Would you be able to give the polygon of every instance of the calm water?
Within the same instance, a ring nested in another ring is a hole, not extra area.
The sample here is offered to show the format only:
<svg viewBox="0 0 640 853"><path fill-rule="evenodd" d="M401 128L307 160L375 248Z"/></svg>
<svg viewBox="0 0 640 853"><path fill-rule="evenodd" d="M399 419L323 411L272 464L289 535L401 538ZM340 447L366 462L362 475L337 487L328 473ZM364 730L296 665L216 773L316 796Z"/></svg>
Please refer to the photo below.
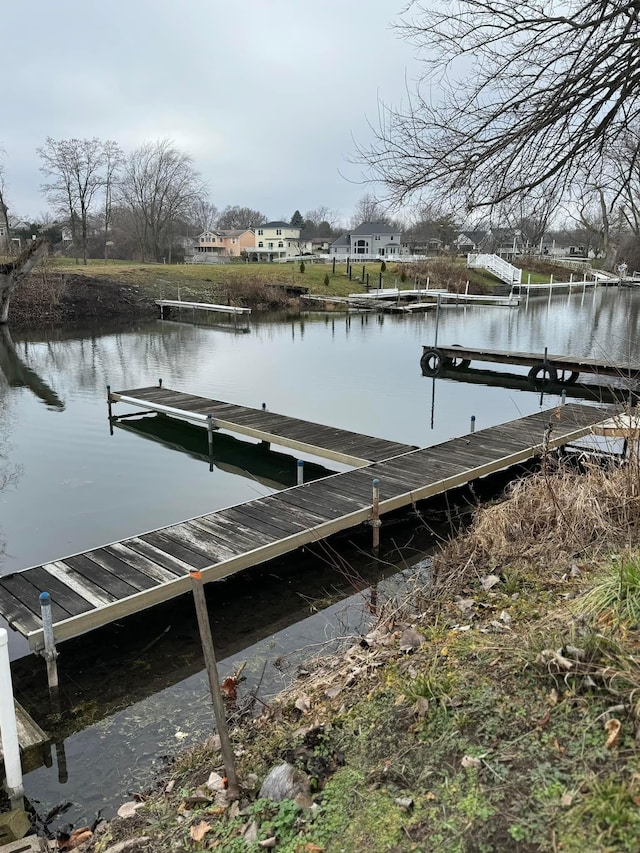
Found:
<svg viewBox="0 0 640 853"><path fill-rule="evenodd" d="M200 454L197 434L189 453L177 452L170 439L153 440L121 428L109 435L105 386L117 390L155 384L160 377L166 387L257 407L265 402L270 410L411 444L432 445L468 431L471 414L478 430L558 404L558 398L524 391L422 377L419 365L422 345L434 342L435 314L402 317L369 315L253 320L248 335L208 327L157 321L135 329L16 334L0 341L0 471L13 480L0 494L0 575L273 492L292 472L286 458L266 464L241 450L219 460L212 474ZM163 753L171 753L183 740L175 735L182 730L189 740L212 723L204 678L190 656L173 662L176 670L169 687L162 685L133 706L123 701L112 714L96 711L99 721L65 738L69 780L59 784L57 767L39 769L27 777L28 792L46 808L65 798L74 801L77 819L143 783ZM503 349L548 350L586 356L640 359L639 323L640 293L613 289L532 300L518 309L483 307L442 309L440 316L438 342ZM345 618L339 601L312 604L313 582L306 591L299 622L290 601L271 602L256 638L246 626L224 625L228 668L238 659L247 660L250 684L265 683L260 667L269 658L340 634L343 618L349 627L362 618L362 597L349 600L359 616ZM43 678L22 640L10 631L10 642L23 690L30 671ZM244 608L262 610L263 599L255 596ZM275 690L278 680L270 669L266 683ZM90 635L82 647L91 652L95 639ZM105 760L100 768L93 759L100 754ZM188 626L189 644L197 645Z"/></svg>

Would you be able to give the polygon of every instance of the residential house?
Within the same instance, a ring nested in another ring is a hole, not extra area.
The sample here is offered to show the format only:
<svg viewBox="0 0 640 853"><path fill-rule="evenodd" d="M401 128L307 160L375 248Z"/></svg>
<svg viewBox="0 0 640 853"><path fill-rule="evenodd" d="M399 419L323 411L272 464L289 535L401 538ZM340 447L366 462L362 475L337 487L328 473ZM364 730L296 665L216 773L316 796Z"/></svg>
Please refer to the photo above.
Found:
<svg viewBox="0 0 640 853"><path fill-rule="evenodd" d="M361 256L373 258L397 255L402 254L402 235L397 227L380 222L364 222L351 233L341 236L331 244L331 255Z"/></svg>
<svg viewBox="0 0 640 853"><path fill-rule="evenodd" d="M209 229L198 236L195 243L188 247L185 251L185 258L192 261L203 262L209 261L213 262L221 258L227 258L239 257L245 251L252 249L255 244L255 236L252 229Z"/></svg>
<svg viewBox="0 0 640 853"><path fill-rule="evenodd" d="M302 235L300 228L282 221L272 221L255 227L255 243L252 249L247 249L247 254L254 259L261 260L270 260L288 258L311 254L312 250L311 240Z"/></svg>

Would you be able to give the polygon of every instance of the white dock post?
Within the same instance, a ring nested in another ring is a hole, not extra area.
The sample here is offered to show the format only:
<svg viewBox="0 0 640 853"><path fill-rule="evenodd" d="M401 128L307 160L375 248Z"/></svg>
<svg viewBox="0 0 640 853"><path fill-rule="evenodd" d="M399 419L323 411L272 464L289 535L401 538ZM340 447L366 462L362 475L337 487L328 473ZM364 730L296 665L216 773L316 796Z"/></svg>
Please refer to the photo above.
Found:
<svg viewBox="0 0 640 853"><path fill-rule="evenodd" d="M472 434L476 432L475 431L476 416L474 415L471 416L470 425L470 431Z"/></svg>
<svg viewBox="0 0 640 853"><path fill-rule="evenodd" d="M566 389L562 389L561 396L561 405L566 405L566 400L567 394Z"/></svg>
<svg viewBox="0 0 640 853"><path fill-rule="evenodd" d="M58 712L59 706L59 697L58 693L59 689L57 662L58 654L55 645L50 594L47 592L41 592L39 597L40 601L42 621L43 625L44 647L42 654L45 659L47 666L47 676L50 696L54 712Z"/></svg>
<svg viewBox="0 0 640 853"><path fill-rule="evenodd" d="M297 463L297 486L304 484L304 461L298 458Z"/></svg>
<svg viewBox="0 0 640 853"><path fill-rule="evenodd" d="M211 473L214 469L213 456L213 418L212 414L207 414L207 430L208 442L209 464L209 469Z"/></svg>
<svg viewBox="0 0 640 853"><path fill-rule="evenodd" d="M372 514L372 518L371 522L373 530L373 552L377 555L379 551L381 522L379 516L379 496L380 498L379 486L380 480L376 477L373 481Z"/></svg>
<svg viewBox="0 0 640 853"><path fill-rule="evenodd" d="M9 658L7 630L0 628L0 733L3 747L6 783L6 789L14 809L23 808L23 799L24 793L18 736Z"/></svg>

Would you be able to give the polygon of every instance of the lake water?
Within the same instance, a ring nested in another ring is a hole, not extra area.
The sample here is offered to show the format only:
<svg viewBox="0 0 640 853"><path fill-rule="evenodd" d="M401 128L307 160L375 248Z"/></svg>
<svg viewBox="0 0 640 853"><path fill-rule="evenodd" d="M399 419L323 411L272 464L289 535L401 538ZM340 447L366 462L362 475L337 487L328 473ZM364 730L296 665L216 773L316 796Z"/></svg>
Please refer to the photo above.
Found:
<svg viewBox="0 0 640 853"><path fill-rule="evenodd" d="M467 432L472 414L478 430L558 404L560 398L527 391L423 377L419 364L422 345L434 343L436 312L414 316L352 315L252 318L248 334L234 334L232 329L159 321L128 329L16 333L0 340L0 474L10 475L10 485L0 492L0 575L270 493L293 476L295 461L289 456L267 460L237 446L224 451L211 473L205 459L207 441L190 431L191 452L178 452L171 434L150 439L130 429L116 429L111 437L107 420L106 385L114 391L154 384L161 378L165 387L256 407L264 403L273 411L410 444L428 446ZM150 630L159 656L179 647L185 656L171 659L172 677L144 687L134 705L123 694L108 713L98 708L90 725L78 710L78 724L64 733L68 773L42 767L27 776L27 792L46 809L63 799L73 800L77 820L126 797L126 791L145 782L161 757L180 746L179 730L192 739L212 725L205 677L201 673L191 610L181 614L182 640ZM628 289L611 288L531 300L519 308L447 307L440 312L438 342L492 348L570 353L574 355L640 360L640 296ZM262 670L263 662L340 634L363 618L362 599L323 575L320 561L305 569L303 587L277 577L273 594L266 582L252 590L241 577L224 594L242 601L242 612L261 613L252 623L214 618L214 630L227 669L247 659L248 684L277 688L279 675ZM40 663L27 655L26 643L9 630L18 686L37 717L37 701L29 701L30 672L34 696L45 682ZM104 640L91 635L80 642L93 678ZM132 696L145 678L132 651L130 671ZM128 641L116 625L108 636L121 646ZM96 707L109 702L106 692L93 698ZM78 685L78 695L87 703L87 690ZM67 645L61 646L63 673ZM298 612L291 601L303 602ZM127 411L116 404L114 414Z"/></svg>

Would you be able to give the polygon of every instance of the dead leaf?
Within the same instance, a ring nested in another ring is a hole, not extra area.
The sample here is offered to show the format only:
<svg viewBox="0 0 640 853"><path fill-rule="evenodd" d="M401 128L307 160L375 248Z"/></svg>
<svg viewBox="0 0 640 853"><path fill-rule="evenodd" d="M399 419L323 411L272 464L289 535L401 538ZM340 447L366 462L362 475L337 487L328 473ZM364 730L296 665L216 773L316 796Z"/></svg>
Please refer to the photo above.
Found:
<svg viewBox="0 0 640 853"><path fill-rule="evenodd" d="M342 691L342 686L336 685L329 688L325 691L325 696L330 699L336 698Z"/></svg>
<svg viewBox="0 0 640 853"><path fill-rule="evenodd" d="M258 829L258 824L254 819L245 826L241 833L244 838L245 842L249 845L257 841Z"/></svg>
<svg viewBox="0 0 640 853"><path fill-rule="evenodd" d="M564 793L561 798L560 803L562 807L567 808L571 806L574 798L572 794L568 793Z"/></svg>
<svg viewBox="0 0 640 853"><path fill-rule="evenodd" d="M143 804L138 802L132 801L128 801L121 805L117 813L120 818L125 819L132 817L141 806Z"/></svg>
<svg viewBox="0 0 640 853"><path fill-rule="evenodd" d="M299 853L323 853L324 848L316 844L311 842L307 842L303 847L298 848Z"/></svg>
<svg viewBox="0 0 640 853"><path fill-rule="evenodd" d="M429 709L429 704L428 700L424 697L421 696L417 698L414 708L414 711L418 719L421 720L425 717Z"/></svg>
<svg viewBox="0 0 640 853"><path fill-rule="evenodd" d="M220 685L220 688L223 694L231 701L235 701L237 697L237 693L238 679L234 676L229 676L224 679Z"/></svg>
<svg viewBox="0 0 640 853"><path fill-rule="evenodd" d="M549 721L551 714L550 710L548 708L541 718L537 721L536 726L539 728L543 727Z"/></svg>
<svg viewBox="0 0 640 853"><path fill-rule="evenodd" d="M272 848L276 846L276 837L271 837L258 842L258 846L263 849L267 849Z"/></svg>
<svg viewBox="0 0 640 853"><path fill-rule="evenodd" d="M553 707L553 706L557 705L559 698L559 694L555 687L553 688L548 695L547 698L548 703Z"/></svg>
<svg viewBox="0 0 640 853"><path fill-rule="evenodd" d="M400 808L400 809L406 812L410 812L412 809L414 804L412 798L408 797L402 797L394 799L396 803Z"/></svg>
<svg viewBox="0 0 640 853"><path fill-rule="evenodd" d="M190 831L190 836L193 841L199 842L203 839L205 835L211 828L210 824L203 820L196 825L191 826Z"/></svg>
<svg viewBox="0 0 640 853"><path fill-rule="evenodd" d="M92 831L87 827L82 827L73 831L66 841L63 842L59 847L60 851L65 851L77 849L78 847L91 839L93 835Z"/></svg>
<svg viewBox="0 0 640 853"><path fill-rule="evenodd" d="M461 763L462 767L467 768L476 768L481 766L481 759L473 756L466 755L462 757Z"/></svg>
<svg viewBox="0 0 640 853"><path fill-rule="evenodd" d="M617 718L611 718L604 725L605 730L607 731L608 735L605 745L606 749L611 749L618 745L620 737L621 723Z"/></svg>
<svg viewBox="0 0 640 853"><path fill-rule="evenodd" d="M500 578L495 575L491 574L481 578L480 582L482 589L486 592L492 589L496 585L500 582Z"/></svg>
<svg viewBox="0 0 640 853"><path fill-rule="evenodd" d="M311 700L307 695L303 694L299 696L295 703L295 708L301 711L302 713L307 714L310 712L311 706Z"/></svg>
<svg viewBox="0 0 640 853"><path fill-rule="evenodd" d="M224 790L225 786L225 779L221 775L214 771L213 770L210 774L206 783L206 787L210 790L215 792Z"/></svg>

